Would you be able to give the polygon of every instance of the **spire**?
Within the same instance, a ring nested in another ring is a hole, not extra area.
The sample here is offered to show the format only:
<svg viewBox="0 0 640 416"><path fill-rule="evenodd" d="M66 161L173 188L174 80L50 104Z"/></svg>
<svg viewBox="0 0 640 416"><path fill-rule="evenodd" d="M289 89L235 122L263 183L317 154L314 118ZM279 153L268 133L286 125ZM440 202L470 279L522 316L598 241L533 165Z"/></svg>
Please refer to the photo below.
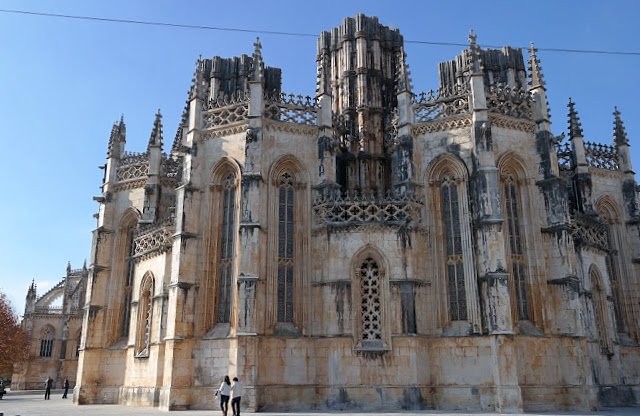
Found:
<svg viewBox="0 0 640 416"><path fill-rule="evenodd" d="M470 33L468 37L470 56L468 63L470 65L471 73L474 74L480 73L484 70L482 61L481 56L481 51L476 42L477 36L473 31L473 29L470 29Z"/></svg>
<svg viewBox="0 0 640 416"><path fill-rule="evenodd" d="M35 295L37 287L35 283L35 279L32 279L32 282L28 290L28 297L31 294Z"/></svg>
<svg viewBox="0 0 640 416"><path fill-rule="evenodd" d="M581 126L580 119L578 116L577 112L574 107L574 103L569 97L569 103L567 106L569 109L569 135L570 139L577 137L583 137L583 132Z"/></svg>
<svg viewBox="0 0 640 416"><path fill-rule="evenodd" d="M530 79L528 83L530 89L539 88L539 87L544 88L546 83L543 79L542 68L540 65L540 60L537 58L536 53L539 50L534 47L533 42L530 42L530 46L529 53L530 53L529 66L528 68Z"/></svg>
<svg viewBox="0 0 640 416"><path fill-rule="evenodd" d="M254 44L253 63L253 67L251 73L251 81L262 81L264 74L264 64L261 51L262 46L258 36Z"/></svg>
<svg viewBox="0 0 640 416"><path fill-rule="evenodd" d="M66 268L67 276L68 277L71 273L71 266L70 261L68 261L67 270Z"/></svg>
<svg viewBox="0 0 640 416"><path fill-rule="evenodd" d="M83 265L83 271L86 271L87 269L87 261L85 257Z"/></svg>
<svg viewBox="0 0 640 416"><path fill-rule="evenodd" d="M616 146L625 145L629 144L627 136L623 122L620 117L620 112L617 107L614 107L615 111L612 113L615 117L614 124L614 130L613 134L614 138L614 142Z"/></svg>
<svg viewBox="0 0 640 416"><path fill-rule="evenodd" d="M196 62L196 69L192 81L193 83L190 92L190 99L198 98L202 99L204 97L206 89L204 77L204 71L205 63L202 59L202 55L198 55L200 56Z"/></svg>
<svg viewBox="0 0 640 416"><path fill-rule="evenodd" d="M163 135L162 116L160 109L159 108L156 114L152 131L150 137L149 141L148 148L156 146L162 146Z"/></svg>
<svg viewBox="0 0 640 416"><path fill-rule="evenodd" d="M124 118L122 114L119 122L115 122L112 128L108 145L108 157L120 157L120 148L119 144L122 142L126 142L126 126L124 122Z"/></svg>
<svg viewBox="0 0 640 416"><path fill-rule="evenodd" d="M406 63L406 54L403 46L401 46L398 55L398 67L396 76L397 88L398 93L406 91L411 91L412 87L411 83L410 72Z"/></svg>

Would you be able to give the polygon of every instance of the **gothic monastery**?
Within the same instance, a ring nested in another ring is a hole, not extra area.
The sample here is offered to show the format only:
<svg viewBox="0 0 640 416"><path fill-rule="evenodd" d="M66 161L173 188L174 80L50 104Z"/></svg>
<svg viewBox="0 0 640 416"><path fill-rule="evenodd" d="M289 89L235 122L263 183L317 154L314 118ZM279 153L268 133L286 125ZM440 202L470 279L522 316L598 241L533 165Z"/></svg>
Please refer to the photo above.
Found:
<svg viewBox="0 0 640 416"><path fill-rule="evenodd" d="M640 208L621 112L614 111L613 143L599 144L584 140L576 103L568 102L568 135L555 136L551 129L543 78L533 45L526 61L520 48L480 49L472 32L467 49L450 61L439 63L439 86L426 94L412 90L400 32L380 24L376 18L359 15L318 37L316 92L312 98L282 93L280 69L264 65L259 41L252 56L199 59L184 114L171 148L167 149L158 112L145 153L127 152L125 122L116 122L111 133L88 274L74 401L79 404L114 403L160 407L167 410L216 408L213 392L224 375L238 376L247 388L241 404L248 410L361 409L472 409L506 412L552 409L588 410L640 401ZM72 341L76 333L55 330Z"/></svg>

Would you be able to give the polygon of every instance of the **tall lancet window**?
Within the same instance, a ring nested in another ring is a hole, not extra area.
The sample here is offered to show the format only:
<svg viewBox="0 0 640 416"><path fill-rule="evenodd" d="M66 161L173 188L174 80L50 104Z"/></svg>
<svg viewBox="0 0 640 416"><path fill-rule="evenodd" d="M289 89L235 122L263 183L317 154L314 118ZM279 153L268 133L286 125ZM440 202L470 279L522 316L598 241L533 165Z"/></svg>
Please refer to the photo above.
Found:
<svg viewBox="0 0 640 416"><path fill-rule="evenodd" d="M465 289L464 269L460 219L460 210L458 196L458 185L454 177L448 176L444 176L441 182L444 224L446 264L449 297L450 315L452 321L463 320L467 320L467 305Z"/></svg>
<svg viewBox="0 0 640 416"><path fill-rule="evenodd" d="M278 265L277 288L277 322L293 322L294 282L294 187L292 175L286 172L279 177L278 202Z"/></svg>
<svg viewBox="0 0 640 416"><path fill-rule="evenodd" d="M229 323L230 319L233 269L233 254L236 216L235 187L236 178L234 174L229 174L225 180L222 196L222 211L221 238L219 262L218 310L218 323Z"/></svg>
<svg viewBox="0 0 640 416"><path fill-rule="evenodd" d="M361 333L363 344L376 345L382 343L382 330L381 315L382 311L381 292L381 280L380 269L376 260L368 256L361 265L358 271L360 281L361 303Z"/></svg>
<svg viewBox="0 0 640 416"><path fill-rule="evenodd" d="M153 311L152 300L153 302L153 290L154 286L152 277L146 276L143 280L140 294L139 305L138 330L136 345L137 349L137 353L141 356L148 356L149 352Z"/></svg>
<svg viewBox="0 0 640 416"><path fill-rule="evenodd" d="M134 231L132 228L129 232L129 237L127 249L128 256L126 260L126 265L127 269L125 277L124 294L123 312L122 314L121 337L127 337L129 333L131 313L132 289L133 285L135 264L132 258L134 251Z"/></svg>
<svg viewBox="0 0 640 416"><path fill-rule="evenodd" d="M515 298L515 303L518 320L530 320L527 296L526 277L526 265L525 256L521 234L520 211L518 193L518 189L516 184L516 180L512 174L507 174L502 177L505 206L505 218L507 223L508 241L508 247L511 266L513 291Z"/></svg>
<svg viewBox="0 0 640 416"><path fill-rule="evenodd" d="M624 333L626 330L622 305L623 300L621 294L620 283L620 271L618 265L620 251L620 247L616 243L617 237L619 237L619 230L616 223L616 218L620 218L614 213L606 208L600 208L600 221L605 224L606 230L606 239L607 245L610 250L606 258L606 265L610 283L614 314L616 322L616 329L618 333Z"/></svg>

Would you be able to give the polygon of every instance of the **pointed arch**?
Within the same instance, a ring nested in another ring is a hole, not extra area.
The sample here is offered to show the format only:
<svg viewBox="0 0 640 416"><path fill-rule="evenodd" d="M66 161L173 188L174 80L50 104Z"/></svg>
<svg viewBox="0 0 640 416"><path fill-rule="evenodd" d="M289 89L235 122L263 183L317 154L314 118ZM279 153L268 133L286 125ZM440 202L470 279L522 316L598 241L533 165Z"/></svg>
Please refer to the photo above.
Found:
<svg viewBox="0 0 640 416"><path fill-rule="evenodd" d="M624 217L617 203L608 194L599 198L596 202L596 209L599 214L599 218L605 227L605 237L608 250L606 257L607 272L611 289L616 331L620 333L625 333L637 338L638 332L634 324L634 308L637 304L624 295L632 292L629 283L629 277L631 273L628 266L624 261L627 257L627 242L626 230L620 220Z"/></svg>
<svg viewBox="0 0 640 416"><path fill-rule="evenodd" d="M205 231L203 241L204 249L200 295L199 323L200 333L208 332L217 324L231 324L235 277L238 237L238 227L240 211L240 187L242 171L238 162L228 157L222 157L213 167L209 175L209 186L208 193L205 199Z"/></svg>
<svg viewBox="0 0 640 416"><path fill-rule="evenodd" d="M133 250L133 233L142 216L139 210L134 207L128 207L120 217L116 230L112 261L112 269L110 283L111 303L108 314L108 322L106 335L108 344L114 343L120 338L129 336L133 281L135 265L131 257Z"/></svg>
<svg viewBox="0 0 640 416"><path fill-rule="evenodd" d="M388 261L379 249L371 244L362 247L352 256L351 265L353 283L352 288L353 304L356 310L354 328L354 340L356 340L356 349L365 350L390 350L390 325L387 312L389 285L386 271L390 269Z"/></svg>
<svg viewBox="0 0 640 416"><path fill-rule="evenodd" d="M135 354L139 357L148 357L150 344L153 320L153 299L155 287L155 280L152 272L146 272L141 281L138 297L138 312L136 333Z"/></svg>
<svg viewBox="0 0 640 416"><path fill-rule="evenodd" d="M510 151L503 154L498 160L499 179L502 207L505 223L504 231L505 237L505 251L507 258L509 274L509 289L513 322L524 321L540 323L539 300L540 294L535 291L538 286L532 283L533 265L537 257L531 254L535 252L533 240L529 240L524 237L535 232L535 228L531 222L534 220L535 216L530 206L531 194L531 167L516 153Z"/></svg>
<svg viewBox="0 0 640 416"><path fill-rule="evenodd" d="M309 249L310 205L309 174L304 166L297 157L288 154L280 157L273 162L269 170L268 179L268 246L275 248L269 255L267 265L268 282L267 287L267 314L269 327L285 326L296 331L304 332L308 326L308 311L304 300L307 296L308 280Z"/></svg>
<svg viewBox="0 0 640 416"><path fill-rule="evenodd" d="M39 356L42 358L48 358L52 357L53 345L55 338L55 329L52 325L47 325L43 327L40 333L40 352Z"/></svg>
<svg viewBox="0 0 640 416"><path fill-rule="evenodd" d="M427 170L425 181L428 186L427 199L427 214L431 230L429 234L431 263L436 303L436 323L441 328L445 328L455 321L468 322L471 326L473 332L477 333L481 331L478 294L468 193L468 170L463 161L454 155L444 154L433 160Z"/></svg>

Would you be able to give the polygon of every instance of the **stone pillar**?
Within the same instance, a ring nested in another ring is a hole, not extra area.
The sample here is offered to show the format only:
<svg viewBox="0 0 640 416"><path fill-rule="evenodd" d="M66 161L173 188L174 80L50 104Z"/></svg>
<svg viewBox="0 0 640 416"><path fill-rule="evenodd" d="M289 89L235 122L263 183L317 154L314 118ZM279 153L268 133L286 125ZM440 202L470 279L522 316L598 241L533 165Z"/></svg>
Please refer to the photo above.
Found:
<svg viewBox="0 0 640 416"><path fill-rule="evenodd" d="M147 181L145 187L145 196L141 223L149 224L156 221L160 195L160 181L162 157L162 125L161 120L162 116L159 109L154 122L154 125L148 145L149 168L147 175Z"/></svg>
<svg viewBox="0 0 640 416"><path fill-rule="evenodd" d="M193 365L192 356L198 278L197 274L198 240L201 200L201 177L192 173L201 161L201 155L198 151L202 106L205 88L201 86L201 64L199 60L196 72L196 84L192 90L190 99L189 126L185 146L192 150L183 159L183 183L176 188L176 221L172 247L171 273L168 291L167 324L165 342L165 356L163 380L159 401L159 407L164 410L183 410L188 408L190 401L190 389L192 381Z"/></svg>

